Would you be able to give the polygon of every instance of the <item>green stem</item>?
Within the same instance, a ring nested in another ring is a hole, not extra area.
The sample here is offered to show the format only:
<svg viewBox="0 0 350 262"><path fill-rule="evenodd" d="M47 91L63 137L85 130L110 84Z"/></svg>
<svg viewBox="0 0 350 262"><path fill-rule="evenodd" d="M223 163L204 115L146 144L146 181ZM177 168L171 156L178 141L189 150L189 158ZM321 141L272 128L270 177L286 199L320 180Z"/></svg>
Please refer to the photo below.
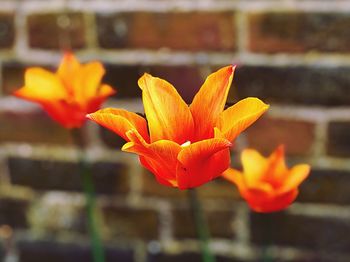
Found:
<svg viewBox="0 0 350 262"><path fill-rule="evenodd" d="M197 193L195 189L189 189L188 192L189 199L193 216L195 223L197 234L200 241L200 245L202 256L202 258L203 262L215 262L215 258L211 252L209 245L210 239L210 235L207 223L199 200L197 196Z"/></svg>
<svg viewBox="0 0 350 262"><path fill-rule="evenodd" d="M88 228L91 240L93 259L94 262L104 262L105 260L103 247L98 228L98 220L96 214L96 200L94 186L93 182L92 177L91 167L87 160L86 153L83 147L81 139L81 130L72 130L72 136L75 143L80 149L79 154L79 166L80 174L82 178L83 188L85 196L86 202L86 210L88 218Z"/></svg>

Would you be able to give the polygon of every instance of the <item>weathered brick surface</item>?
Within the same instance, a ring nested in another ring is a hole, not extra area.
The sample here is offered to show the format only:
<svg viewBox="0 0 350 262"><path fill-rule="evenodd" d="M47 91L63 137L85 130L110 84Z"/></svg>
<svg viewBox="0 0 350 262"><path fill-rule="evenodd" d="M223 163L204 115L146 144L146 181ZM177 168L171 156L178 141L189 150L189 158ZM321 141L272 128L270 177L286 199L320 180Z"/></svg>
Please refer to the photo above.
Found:
<svg viewBox="0 0 350 262"><path fill-rule="evenodd" d="M327 152L329 155L343 157L350 157L350 122L338 122L334 121L329 123L327 135L328 135L327 140Z"/></svg>
<svg viewBox="0 0 350 262"><path fill-rule="evenodd" d="M305 155L310 153L313 143L315 135L315 125L310 122L298 120L282 119L283 118L276 119L266 116L264 116L246 130L247 139L249 147L255 148L256 149L267 156L273 152L279 144L285 144L286 153L289 155Z"/></svg>
<svg viewBox="0 0 350 262"><path fill-rule="evenodd" d="M186 102L190 103L202 84L203 80L198 67L188 66L155 66L131 65L133 66L125 65L120 65L106 64L106 74L103 81L110 84L117 89L116 99L141 97L141 91L138 85L138 80L145 72L157 77L164 79L172 84L177 89L179 93Z"/></svg>
<svg viewBox="0 0 350 262"><path fill-rule="evenodd" d="M41 261L60 262L64 261L71 262L81 261L92 262L93 260L90 247L77 244L78 243L60 243L48 240L31 241L27 240L18 242L19 260L22 262L34 262ZM106 262L118 261L133 262L134 258L133 250L130 249L106 248L105 253Z"/></svg>
<svg viewBox="0 0 350 262"><path fill-rule="evenodd" d="M58 144L71 144L71 138L68 130L62 127L51 119L48 115L42 111L28 112L22 113L16 112L4 111L0 113L0 143L11 142L23 142L37 144L41 143Z"/></svg>
<svg viewBox="0 0 350 262"><path fill-rule="evenodd" d="M346 171L327 169L329 170L312 169L310 176L303 183L300 188L300 192L297 201L304 202L316 203L335 204L348 205L350 202L350 193L348 189L350 185L350 172Z"/></svg>
<svg viewBox="0 0 350 262"><path fill-rule="evenodd" d="M121 149L122 147L126 142L126 141L115 133L104 127L100 127L99 129L101 138L105 145L113 149Z"/></svg>
<svg viewBox="0 0 350 262"><path fill-rule="evenodd" d="M230 12L188 12L156 13L135 12L106 15L108 14L97 14L98 37L100 46L104 48L134 48L149 49L168 48L176 50L197 51L197 50L232 51L236 49L235 34L235 30L233 21L234 15Z"/></svg>
<svg viewBox="0 0 350 262"><path fill-rule="evenodd" d="M9 95L13 93L16 89L18 89L23 86L24 82L24 74L26 66L22 64L13 62L11 63L4 63L2 66L2 74L1 83L2 93L5 95Z"/></svg>
<svg viewBox="0 0 350 262"><path fill-rule="evenodd" d="M54 190L77 191L82 190L82 183L79 168L77 164L70 162L47 161L41 160L34 160L22 158L9 158L8 162L9 166L11 182L15 184L27 186L39 190ZM90 172L92 173L96 192L103 194L123 194L127 192L129 188L128 183L128 176L127 167L123 164L118 164L98 162L93 165Z"/></svg>
<svg viewBox="0 0 350 262"><path fill-rule="evenodd" d="M29 38L29 45L31 48L46 49L80 49L86 46L84 18L81 13L68 13L66 16L62 13L48 13L46 14L33 14L28 17L27 23Z"/></svg>
<svg viewBox="0 0 350 262"><path fill-rule="evenodd" d="M14 14L12 13L5 13L1 12L0 15L0 48L10 48L14 45L15 37Z"/></svg>
<svg viewBox="0 0 350 262"><path fill-rule="evenodd" d="M254 243L264 245L275 245L301 247L320 252L341 252L345 253L349 252L348 246L350 235L350 223L349 219L339 219L328 217L309 217L301 215L288 215L282 212L267 214L251 213L251 238Z"/></svg>
<svg viewBox="0 0 350 262"><path fill-rule="evenodd" d="M294 67L256 66L243 66L237 68L234 81L234 88L231 88L229 99L231 101L250 96L256 96L271 104L283 104L318 105L333 106L350 105L350 100L349 84L350 78L350 69L347 67L338 67L334 68L298 66Z"/></svg>
<svg viewBox="0 0 350 262"><path fill-rule="evenodd" d="M235 213L232 207L232 210L226 211L219 211L205 212L206 219L209 226L210 233L213 238L233 238L235 233L232 227L232 222L234 218ZM173 212L173 217L174 236L181 239L186 238L197 238L196 228L192 214L191 210L187 209L174 209Z"/></svg>
<svg viewBox="0 0 350 262"><path fill-rule="evenodd" d="M249 15L250 36L249 41L250 49L255 52L273 53L280 52L300 53L309 51L330 52L349 52L350 48L348 44L350 40L350 36L345 33L346 29L350 24L350 15L346 13L310 13L288 12L269 12L265 13L254 13Z"/></svg>
<svg viewBox="0 0 350 262"><path fill-rule="evenodd" d="M12 198L0 198L0 225L1 225L5 224L15 228L25 228L28 226L27 215L26 215L29 204L29 202L24 200Z"/></svg>
<svg viewBox="0 0 350 262"><path fill-rule="evenodd" d="M128 238L135 239L141 239L145 240L158 239L159 235L158 229L159 223L159 218L157 213L155 210L145 209L135 209L126 207L108 206L103 207L104 220L105 224L108 229L108 236L113 239L124 239Z"/></svg>
<svg viewBox="0 0 350 262"><path fill-rule="evenodd" d="M149 255L148 260L146 261L151 262L179 262L177 261L186 262L198 262L202 261L202 255L198 253L193 253L185 252L181 254L164 254L166 253L155 254ZM215 256L215 260L218 262L240 262L243 260L237 260L239 259L229 257L221 256ZM244 260L245 262L249 262L249 260Z"/></svg>

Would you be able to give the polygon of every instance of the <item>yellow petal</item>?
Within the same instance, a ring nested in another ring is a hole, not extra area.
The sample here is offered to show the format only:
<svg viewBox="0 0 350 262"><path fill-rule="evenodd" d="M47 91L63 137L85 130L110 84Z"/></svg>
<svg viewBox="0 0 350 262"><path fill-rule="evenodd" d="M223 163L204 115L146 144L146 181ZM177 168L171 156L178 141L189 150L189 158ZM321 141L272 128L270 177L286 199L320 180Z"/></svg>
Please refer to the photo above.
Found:
<svg viewBox="0 0 350 262"><path fill-rule="evenodd" d="M153 142L159 140L172 140L179 144L183 143L190 140L191 141L193 129L193 122L191 113L186 103L182 99L173 86L169 83L159 78L153 77L149 74L145 74L139 79L138 83L142 91L142 97L148 122L151 140Z"/></svg>
<svg viewBox="0 0 350 262"><path fill-rule="evenodd" d="M267 160L258 152L256 150L250 149L244 149L241 155L241 159L244 172L244 176L246 183L249 188L256 187L262 182L261 180L265 173L268 166Z"/></svg>
<svg viewBox="0 0 350 262"><path fill-rule="evenodd" d="M231 66L227 66L210 75L209 75L197 94L196 94L190 107L193 117L194 122L196 129L196 141L204 139L213 137L214 128L218 118L220 114L224 109L229 89L231 85L233 77L235 67Z"/></svg>
<svg viewBox="0 0 350 262"><path fill-rule="evenodd" d="M210 181L219 176L229 167L230 161L230 155L229 148L231 144L227 139L215 138L213 139L203 140L192 144L183 148L178 155L178 159L180 164L177 171L177 176L179 188L184 189L196 187Z"/></svg>
<svg viewBox="0 0 350 262"><path fill-rule="evenodd" d="M234 105L230 107L221 113L217 123L217 127L222 131L224 135L229 141L233 141L238 135L252 124L270 107L257 98L247 98L240 101Z"/></svg>
<svg viewBox="0 0 350 262"><path fill-rule="evenodd" d="M66 99L68 94L67 93L59 78L54 74L48 71L41 68L28 68L25 73L25 86L14 93L15 95L29 100L36 101L45 101Z"/></svg>
<svg viewBox="0 0 350 262"><path fill-rule="evenodd" d="M123 109L105 108L107 109L102 109L94 113L87 115L88 118L105 127L111 130L128 141L129 140L126 134L128 131L134 129L138 131L143 138L147 141L149 141L149 139L146 120L142 117L134 113L127 111Z"/></svg>
<svg viewBox="0 0 350 262"><path fill-rule="evenodd" d="M80 69L81 65L74 55L70 52L66 52L63 57L59 67L57 71L58 76L66 83L67 81L67 85L69 83L74 75L74 73L78 71Z"/></svg>
<svg viewBox="0 0 350 262"><path fill-rule="evenodd" d="M284 182L284 184L280 190L280 192L287 192L297 188L308 176L310 172L310 166L306 164L295 165L287 174L287 177Z"/></svg>
<svg viewBox="0 0 350 262"><path fill-rule="evenodd" d="M238 188L239 191L245 190L246 188L246 186L244 178L242 172L232 168L229 168L223 172L222 177L226 179L228 181L235 184Z"/></svg>

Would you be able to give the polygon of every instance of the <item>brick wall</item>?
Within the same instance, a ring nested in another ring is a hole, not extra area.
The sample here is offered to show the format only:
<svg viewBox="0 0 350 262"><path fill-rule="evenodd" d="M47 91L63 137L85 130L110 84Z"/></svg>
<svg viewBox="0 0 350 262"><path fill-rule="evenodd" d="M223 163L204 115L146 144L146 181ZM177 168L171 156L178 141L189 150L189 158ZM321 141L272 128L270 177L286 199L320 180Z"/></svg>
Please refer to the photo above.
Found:
<svg viewBox="0 0 350 262"><path fill-rule="evenodd" d="M32 64L54 69L60 58L62 49L72 48L82 61L98 59L104 62L107 72L104 81L118 88L118 94L104 105L122 107L139 112L143 111L137 80L144 71L166 79L175 85L186 101L190 102L206 75L221 66L233 63L238 65L229 100L233 102L248 96L256 96L271 104L269 112L238 139L233 157L235 161L241 148L252 146L268 154L280 143L285 143L290 163L307 162L313 166L311 177L302 185L297 202L287 211L269 215L253 214L239 198L233 186L219 179L199 188L213 238L212 247L218 261L260 261L267 251L274 261L349 261L350 225L350 37L350 1L292 0L181 0L177 1L161 0L47 0L2 1L0 7L0 260L12 258L22 262L41 261L90 261L86 216L83 210L84 200L81 190L81 181L77 174L77 149L72 144L69 134L45 115L36 105L13 98L8 95L23 83L23 70ZM92 123L85 125L84 139L92 165L98 198L98 212L102 222L101 228L108 261L162 262L167 261L201 261L185 192L158 185L150 174L140 167L136 157L119 151L123 141L108 131Z"/></svg>

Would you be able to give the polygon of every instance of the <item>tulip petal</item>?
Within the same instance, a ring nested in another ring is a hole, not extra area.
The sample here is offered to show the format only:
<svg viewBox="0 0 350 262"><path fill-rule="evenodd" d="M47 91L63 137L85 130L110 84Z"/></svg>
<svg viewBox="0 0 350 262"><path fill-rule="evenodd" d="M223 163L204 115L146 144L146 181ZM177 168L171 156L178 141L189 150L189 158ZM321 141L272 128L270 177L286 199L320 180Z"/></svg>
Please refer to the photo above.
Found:
<svg viewBox="0 0 350 262"><path fill-rule="evenodd" d="M230 161L230 155L229 148L232 144L226 139L215 138L197 142L183 148L177 157L180 163L177 170L178 185L180 189L185 189L199 186L219 176L229 167Z"/></svg>
<svg viewBox="0 0 350 262"><path fill-rule="evenodd" d="M76 58L71 52L66 52L63 57L57 71L57 75L60 77L67 86L71 86L71 90L69 91L72 91L71 80L75 73L76 72L80 69L81 65L79 61Z"/></svg>
<svg viewBox="0 0 350 262"><path fill-rule="evenodd" d="M296 189L287 192L283 194L277 195L272 194L262 190L258 190L254 189L255 190L250 190L246 191L243 197L247 202L252 210L256 212L267 213L279 211L286 208L294 201L298 194L298 190Z"/></svg>
<svg viewBox="0 0 350 262"><path fill-rule="evenodd" d="M75 98L80 104L84 105L84 102L92 98L97 95L100 85L101 80L105 72L104 68L100 62L91 62L81 66L79 70L75 73L74 78L72 75L71 77L74 88L74 92Z"/></svg>
<svg viewBox="0 0 350 262"><path fill-rule="evenodd" d="M129 140L126 134L128 131L134 129L138 131L143 138L147 141L149 141L149 139L146 120L142 117L136 114L123 109L106 108L93 113L87 115L88 118L105 127L111 130L116 133L127 141Z"/></svg>
<svg viewBox="0 0 350 262"><path fill-rule="evenodd" d="M151 142L159 140L172 140L179 144L180 144L192 139L193 122L191 113L186 103L182 99L173 86L169 83L159 78L154 77L148 74L144 74L139 80L138 83L142 91L142 97L149 127Z"/></svg>
<svg viewBox="0 0 350 262"><path fill-rule="evenodd" d="M285 179L283 187L280 190L280 192L287 192L292 190L298 187L308 176L310 172L310 166L306 164L301 164L293 167L287 174L287 178Z"/></svg>
<svg viewBox="0 0 350 262"><path fill-rule="evenodd" d="M104 84L99 88L99 90L96 96L89 98L91 99L86 100L87 102L86 109L86 113L92 113L96 111L100 108L102 103L106 100L106 98L116 93L115 88L114 90L111 86Z"/></svg>
<svg viewBox="0 0 350 262"><path fill-rule="evenodd" d="M32 101L37 102L53 100L63 100L67 98L67 93L62 83L58 77L54 74L48 71L41 68L28 68L25 73L25 86L18 90L14 92L14 95Z"/></svg>
<svg viewBox="0 0 350 262"><path fill-rule="evenodd" d="M209 75L197 94L196 94L190 107L196 129L195 141L213 137L213 129L215 125L220 114L224 109L229 89L231 85L233 77L235 67L231 66L227 66L210 75Z"/></svg>
<svg viewBox="0 0 350 262"><path fill-rule="evenodd" d="M260 182L262 177L265 173L265 172L268 167L268 163L266 159L258 152L256 150L250 149L244 149L241 155L241 160L244 172L244 176L246 183L249 188L254 187L256 187Z"/></svg>
<svg viewBox="0 0 350 262"><path fill-rule="evenodd" d="M244 190L246 189L246 185L244 180L243 173L237 170L232 168L229 168L223 172L222 177L228 181L236 185L237 186L239 191Z"/></svg>
<svg viewBox="0 0 350 262"><path fill-rule="evenodd" d="M217 123L217 127L222 131L224 135L229 141L233 141L238 135L252 124L270 107L257 98L247 98L242 100L241 100L221 113Z"/></svg>
<svg viewBox="0 0 350 262"><path fill-rule="evenodd" d="M163 181L160 183L164 184L166 180L171 186L177 186L176 175L176 170L178 163L177 156L181 150L181 146L174 142L169 140L160 140L153 143L149 144L136 132L133 129L126 133L128 137L131 142L128 143L123 146L122 150L128 152L139 154L142 158L140 158L141 163L155 175L158 181Z"/></svg>

